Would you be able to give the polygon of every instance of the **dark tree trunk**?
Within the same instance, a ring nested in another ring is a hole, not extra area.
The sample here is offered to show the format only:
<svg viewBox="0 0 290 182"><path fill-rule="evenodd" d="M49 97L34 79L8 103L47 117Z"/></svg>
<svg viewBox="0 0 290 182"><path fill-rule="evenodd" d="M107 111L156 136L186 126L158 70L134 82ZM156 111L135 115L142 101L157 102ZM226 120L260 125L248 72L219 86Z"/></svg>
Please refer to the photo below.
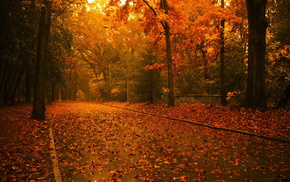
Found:
<svg viewBox="0 0 290 182"><path fill-rule="evenodd" d="M51 88L51 101L54 102L55 102L55 85L52 85Z"/></svg>
<svg viewBox="0 0 290 182"><path fill-rule="evenodd" d="M47 0L43 0L44 7L43 5L41 12L41 16L39 30L38 44L37 51L36 67L35 84L34 98L32 115L31 117L32 119L43 120L45 119L45 89L44 91L45 85L45 65L47 56L47 52L49 37L51 18L51 1Z"/></svg>
<svg viewBox="0 0 290 182"><path fill-rule="evenodd" d="M168 101L167 103L168 107L173 107L175 104L174 92L173 77L173 64L171 52L171 48L170 31L170 27L168 23L169 22L162 22L162 25L165 31L166 43L166 53L167 57L168 73ZM160 5L161 9L165 10L165 13L168 14L168 12L169 8L166 0L161 0L161 1Z"/></svg>
<svg viewBox="0 0 290 182"><path fill-rule="evenodd" d="M29 71L26 71L26 77L25 92L25 102L31 102L31 98L30 85L30 76Z"/></svg>
<svg viewBox="0 0 290 182"><path fill-rule="evenodd" d="M221 73L220 82L221 86L220 90L221 98L221 105L226 106L227 104L227 99L226 101L227 95L225 87L225 55L225 49L224 34L225 24L225 20L222 20L221 23L222 30L221 31L221 48L220 52L221 56L220 61ZM221 8L224 8L224 0L221 0Z"/></svg>
<svg viewBox="0 0 290 182"><path fill-rule="evenodd" d="M267 25L267 21L265 16L265 12L267 0L247 0L248 21L249 25L249 31L248 54L248 76L247 87L246 100L245 105L249 108L259 108L263 109L267 108L266 98L265 69L266 40L265 42Z"/></svg>
<svg viewBox="0 0 290 182"><path fill-rule="evenodd" d="M171 52L170 35L170 29L168 23L166 22L164 27L165 31L166 41L166 49L167 55L168 73L168 104L167 102L168 107L173 107L175 105L174 94L173 77L173 66Z"/></svg>
<svg viewBox="0 0 290 182"><path fill-rule="evenodd" d="M58 101L62 101L62 89L61 85L59 85L58 92Z"/></svg>
<svg viewBox="0 0 290 182"><path fill-rule="evenodd" d="M10 105L9 103L10 106L14 105L15 101L15 97L17 89L20 89L20 84L22 76L25 71L24 69L18 76L16 82L15 81L15 86L12 92L12 94L10 100Z"/></svg>

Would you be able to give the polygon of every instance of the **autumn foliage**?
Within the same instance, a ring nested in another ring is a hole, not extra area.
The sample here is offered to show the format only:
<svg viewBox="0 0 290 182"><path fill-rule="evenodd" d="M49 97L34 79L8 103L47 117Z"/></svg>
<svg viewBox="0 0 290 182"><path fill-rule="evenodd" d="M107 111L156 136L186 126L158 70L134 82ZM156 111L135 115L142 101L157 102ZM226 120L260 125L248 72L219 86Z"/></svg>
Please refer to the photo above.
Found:
<svg viewBox="0 0 290 182"><path fill-rule="evenodd" d="M289 181L290 142L290 113L288 109L290 98L290 43L289 36L290 6L289 1L278 1L235 0L225 1L209 0L53 0L4 0L0 8L0 181L54 181L54 167L60 168L62 181L254 181L258 179L262 181ZM255 29L263 31L263 37L258 37L261 43L253 44L259 34ZM228 107L215 103L222 96ZM253 65L259 56L261 71ZM259 16L254 16L257 9L261 9ZM52 158L59 161L59 166L52 162ZM57 156L51 156L51 151L57 152ZM31 106L31 100L38 104ZM255 92L261 88L262 94Z"/></svg>
<svg viewBox="0 0 290 182"><path fill-rule="evenodd" d="M142 100L141 93L150 90L157 90L155 95L153 91L150 96L156 98L153 102L160 101L165 102L172 91L175 96L194 94L205 95L220 95L223 84L223 97L227 93L239 93L235 99L238 105L244 104L247 87L248 49L248 20L246 2L238 0L227 1L222 9L221 2L209 0L197 0L193 2L188 0L164 0L160 1L138 0L87 1L83 0L54 0L51 7L52 11L48 48L48 55L46 59L45 80L47 87L45 95L50 102L56 100L96 100L136 102ZM5 28L1 29L2 44L0 54L1 58L0 69L0 99L1 105L12 105L17 102L31 101L33 88L38 85L34 83L36 70L37 42L40 19L40 9L45 6L42 1L22 1L12 0L4 3L1 7L2 14L1 21ZM280 100L289 100L286 92L289 84L289 59L288 18L289 6L287 1L270 1L267 5L266 16L269 20L266 38L267 44L265 77L268 106L284 106ZM157 82L160 87L150 88L150 80L143 81L143 78L150 78L151 70L155 70L161 76ZM171 51L172 67L172 82L170 87L166 84L169 66L166 48ZM221 63L221 35L224 31L224 79L222 82ZM170 40L170 48L166 47L166 31L163 25L168 25L167 41ZM139 87L141 82L146 83L144 87ZM185 98L186 102L190 102L190 98ZM220 22L225 22L224 29ZM149 72L143 73L144 68Z"/></svg>

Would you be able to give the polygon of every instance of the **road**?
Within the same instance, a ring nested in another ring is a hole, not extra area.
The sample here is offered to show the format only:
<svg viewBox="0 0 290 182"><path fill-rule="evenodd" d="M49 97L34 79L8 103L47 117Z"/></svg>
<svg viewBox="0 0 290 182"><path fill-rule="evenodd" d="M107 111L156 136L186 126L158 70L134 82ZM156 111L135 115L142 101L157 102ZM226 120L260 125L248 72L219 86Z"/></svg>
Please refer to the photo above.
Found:
<svg viewBox="0 0 290 182"><path fill-rule="evenodd" d="M54 139L54 143L62 181L122 181L126 182L139 181L277 181L290 180L289 168L290 154L289 144L282 143L236 133L215 130L182 122L165 119L106 106L97 103L73 102L59 102L47 108L48 121L52 124L51 127Z"/></svg>

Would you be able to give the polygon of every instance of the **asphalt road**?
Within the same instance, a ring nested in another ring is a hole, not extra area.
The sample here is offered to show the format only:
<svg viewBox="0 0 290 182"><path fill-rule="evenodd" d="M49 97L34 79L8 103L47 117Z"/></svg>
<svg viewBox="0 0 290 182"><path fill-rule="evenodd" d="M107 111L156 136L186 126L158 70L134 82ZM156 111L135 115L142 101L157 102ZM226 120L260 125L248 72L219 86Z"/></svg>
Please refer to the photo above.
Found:
<svg viewBox="0 0 290 182"><path fill-rule="evenodd" d="M62 181L122 181L126 182L137 181L264 181L290 181L290 145L275 141L270 141L252 136L217 130L142 114L106 106L95 103L73 102L59 102L49 107L47 111L55 143L55 149Z"/></svg>

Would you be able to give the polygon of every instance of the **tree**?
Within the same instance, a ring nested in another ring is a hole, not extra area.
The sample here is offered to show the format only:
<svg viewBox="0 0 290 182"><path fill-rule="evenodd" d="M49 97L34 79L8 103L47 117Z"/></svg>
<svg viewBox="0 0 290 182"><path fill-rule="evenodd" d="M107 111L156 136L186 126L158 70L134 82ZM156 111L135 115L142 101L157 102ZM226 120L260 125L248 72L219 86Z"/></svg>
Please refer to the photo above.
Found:
<svg viewBox="0 0 290 182"><path fill-rule="evenodd" d="M161 20L160 22L165 32L166 50L167 69L168 73L167 75L168 79L168 98L167 103L168 107L173 107L175 104L174 92L173 69L172 50L171 46L170 29L169 22L166 20ZM169 11L169 7L166 0L160 0L160 9L164 11L165 15L167 15L168 17ZM145 0L143 0L147 6L151 9L156 17L158 16L158 15L155 9Z"/></svg>
<svg viewBox="0 0 290 182"><path fill-rule="evenodd" d="M161 23L163 27L165 32L166 42L166 56L167 60L168 76L168 100L167 104L170 108L171 107L175 105L174 93L173 72L173 62L171 52L171 48L170 31L170 27L168 22L166 21L161 21ZM165 11L165 14L168 15L169 7L166 0L161 0L160 3L160 8Z"/></svg>
<svg viewBox="0 0 290 182"><path fill-rule="evenodd" d="M72 0L74 1L66 0L44 0L40 3L36 1L24 1L25 3L34 4L37 6L41 7L41 14L39 23L38 42L37 48L35 82L34 96L33 109L31 118L41 120L45 119L45 88L47 79L46 72L46 64L48 60L52 60L52 56L48 57L49 49L48 51L50 35L52 21L56 21L57 17L63 16L67 17L65 13L75 9L80 5L84 4L84 0Z"/></svg>
<svg viewBox="0 0 290 182"><path fill-rule="evenodd" d="M249 30L248 49L248 77L247 84L246 101L245 103L246 107L259 108L263 109L267 108L266 97L265 69L266 40L267 18L266 20L265 12L266 8L267 0L247 0L247 6Z"/></svg>
<svg viewBox="0 0 290 182"><path fill-rule="evenodd" d="M270 80L272 81L268 85L268 93L272 96L274 96L274 99L277 100L277 108L281 108L285 107L289 104L290 98L290 82L289 78L290 74L290 39L289 35L290 29L290 2L288 1L278 0L280 1L274 1L269 4L269 8L272 16L270 16L271 20L271 24L269 30L271 37L269 41L269 45L267 50L268 52L269 65L267 68L267 72Z"/></svg>
<svg viewBox="0 0 290 182"><path fill-rule="evenodd" d="M149 9L150 13L149 14L147 10L143 12L145 16L148 20L145 24L149 25L148 24L148 22L152 22L150 24L153 28L145 27L145 32L147 28L148 29L151 30L149 29L158 30L154 32L156 33L157 35L160 30L157 29L159 28L157 24L160 23L164 31L165 38L166 44L165 42L166 48L166 56L168 72L168 98L167 105L170 107L174 106L174 96L173 73L173 64L171 46L171 39L170 26L168 21L169 13L169 6L166 0L161 0L157 2L151 2L154 4L150 4L147 0L140 0L135 2L132 4L136 3L136 8L134 8L137 13L141 13L142 11L141 9L146 7ZM119 7L119 9L116 13L116 19L118 19L124 21L128 21L130 11L130 0L126 0L124 7ZM111 0L109 4L109 5L114 6L120 6L120 1L117 1ZM152 26L153 22L154 26Z"/></svg>
<svg viewBox="0 0 290 182"><path fill-rule="evenodd" d="M48 45L50 29L51 21L51 1L47 0L43 0L43 6L41 10L41 15L39 29L38 41L37 52L36 66L35 85L34 95L33 108L31 119L44 120L45 118L45 67L48 49Z"/></svg>
<svg viewBox="0 0 290 182"><path fill-rule="evenodd" d="M153 103L162 98L162 87L166 87L165 79L162 76L161 69L154 68L154 61L156 57L153 53L152 55L152 50L148 49L146 53L143 53L142 57L143 58L138 61L137 65L138 69L134 75L133 76L135 82L134 87L134 101L141 102L145 102L153 104Z"/></svg>
<svg viewBox="0 0 290 182"><path fill-rule="evenodd" d="M19 102L24 100L23 99L25 92L29 94L31 85L29 84L25 84L25 80L29 80L32 79L32 74L27 74L28 72L32 73L33 72L35 56L35 38L37 33L36 28L37 24L36 22L38 18L38 13L34 6L32 6L21 3L21 1L13 0L2 2L0 9L0 37L1 41L0 46L0 105L13 105L16 101L17 97ZM26 17L31 17L29 19Z"/></svg>
<svg viewBox="0 0 290 182"><path fill-rule="evenodd" d="M220 71L221 69L220 83L221 89L220 87L221 100L221 104L225 106L227 105L227 99L226 101L227 96L225 95L227 95L225 87L225 39L224 35L225 25L225 20L221 20L221 41L220 60ZM224 8L224 0L221 0L221 8Z"/></svg>

